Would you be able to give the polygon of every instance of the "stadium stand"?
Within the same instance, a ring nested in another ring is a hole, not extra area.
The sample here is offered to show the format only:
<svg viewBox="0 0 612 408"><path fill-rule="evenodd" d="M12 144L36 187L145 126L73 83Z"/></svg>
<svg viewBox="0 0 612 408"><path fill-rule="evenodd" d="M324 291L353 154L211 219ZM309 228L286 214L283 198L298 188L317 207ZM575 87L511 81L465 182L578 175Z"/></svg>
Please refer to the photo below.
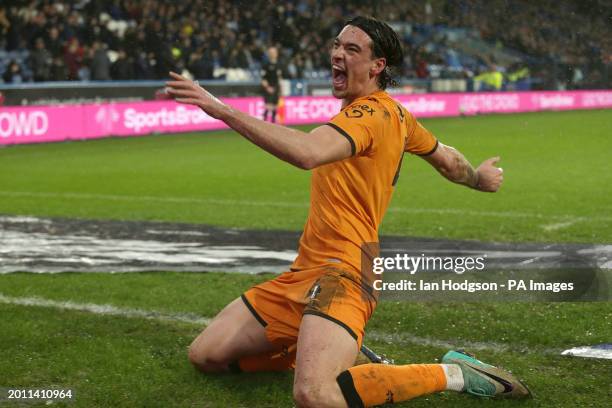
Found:
<svg viewBox="0 0 612 408"><path fill-rule="evenodd" d="M327 47L324 40L332 37L347 17L357 14L373 15L390 22L402 35L407 53L402 76L409 78L475 78L476 89L560 89L607 88L611 87L612 33L609 23L612 11L606 0L564 1L544 0L536 2L513 0L459 0L355 1L349 2L332 0L234 1L103 0L91 1L16 0L0 5L0 74L6 83L70 80L128 80L163 79L171 68L199 79L221 79L229 81L258 80L265 49L270 44L280 45L287 78L324 79L329 75ZM486 80L499 77L502 73L502 84Z"/></svg>

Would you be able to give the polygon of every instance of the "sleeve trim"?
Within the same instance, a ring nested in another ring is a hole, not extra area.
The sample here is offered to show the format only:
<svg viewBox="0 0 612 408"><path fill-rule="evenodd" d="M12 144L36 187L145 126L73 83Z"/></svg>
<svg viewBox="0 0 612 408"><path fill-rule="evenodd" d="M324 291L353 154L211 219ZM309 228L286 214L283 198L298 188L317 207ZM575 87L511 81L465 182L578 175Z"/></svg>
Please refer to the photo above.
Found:
<svg viewBox="0 0 612 408"><path fill-rule="evenodd" d="M437 139L436 142L434 146L429 152L425 153L417 154L419 156L427 156L433 154L437 149L439 145L439 141Z"/></svg>
<svg viewBox="0 0 612 408"><path fill-rule="evenodd" d="M351 156L354 156L356 153L356 148L355 143L352 137L345 131L341 128L335 124L329 122L325 124L331 127L337 131L349 141L351 148Z"/></svg>

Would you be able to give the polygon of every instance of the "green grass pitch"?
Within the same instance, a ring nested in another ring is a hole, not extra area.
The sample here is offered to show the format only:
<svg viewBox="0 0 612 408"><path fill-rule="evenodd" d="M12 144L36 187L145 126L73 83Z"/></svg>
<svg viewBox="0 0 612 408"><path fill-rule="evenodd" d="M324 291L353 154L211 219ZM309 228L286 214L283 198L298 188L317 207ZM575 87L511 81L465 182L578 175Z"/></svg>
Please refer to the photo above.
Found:
<svg viewBox="0 0 612 408"><path fill-rule="evenodd" d="M202 325L172 318L178 316L210 317L249 286L270 277L209 273L76 274L40 275L21 273L0 276L0 295L7 299L39 298L50 301L113 306L124 313L102 315L80 310L63 310L47 306L26 306L0 301L0 386L17 388L70 387L75 390L76 406L122 406L291 407L291 374L226 375L209 377L196 373L187 362L185 350ZM307 215L309 174L278 161L230 131L201 134L154 136L0 148L0 214L112 219L176 221L258 229L301 229ZM459 148L474 165L491 156L501 155L506 181L499 194L481 194L447 182L418 157L406 157L393 201L382 227L382 234L504 241L610 243L612 239L612 174L610 167L612 110L423 120L424 124L445 143ZM447 392L397 405L409 407L604 407L609 406L611 361L567 358L557 354L566 347L609 342L612 317L608 303L461 304L382 302L366 330L366 344L402 362L435 362L449 346L466 347L483 359L514 370L532 389L536 398L523 402L480 400ZM153 311L151 319L125 316L130 310Z"/></svg>

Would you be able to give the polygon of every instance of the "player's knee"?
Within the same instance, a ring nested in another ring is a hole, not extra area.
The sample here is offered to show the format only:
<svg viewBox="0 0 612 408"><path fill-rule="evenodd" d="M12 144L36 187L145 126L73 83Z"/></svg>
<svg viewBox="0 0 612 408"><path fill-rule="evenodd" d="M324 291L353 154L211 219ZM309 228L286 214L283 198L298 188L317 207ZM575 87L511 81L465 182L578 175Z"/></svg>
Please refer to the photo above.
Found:
<svg viewBox="0 0 612 408"><path fill-rule="evenodd" d="M295 404L297 408L301 408L316 407L316 398L311 394L310 390L306 387L301 386L296 384L293 389L293 399Z"/></svg>
<svg viewBox="0 0 612 408"><path fill-rule="evenodd" d="M293 390L293 397L296 407L303 408L340 407L338 399L334 392L334 390L324 386L312 386L299 384L295 384Z"/></svg>
<svg viewBox="0 0 612 408"><path fill-rule="evenodd" d="M188 354L188 358L192 365L203 372L215 372L224 371L230 361L228 360L227 356L222 353L222 350L214 350L210 347L206 347L195 342L189 347Z"/></svg>
<svg viewBox="0 0 612 408"><path fill-rule="evenodd" d="M205 350L203 350L199 347L194 344L191 344L188 350L188 358L191 364L198 368L205 366L208 361L208 356Z"/></svg>

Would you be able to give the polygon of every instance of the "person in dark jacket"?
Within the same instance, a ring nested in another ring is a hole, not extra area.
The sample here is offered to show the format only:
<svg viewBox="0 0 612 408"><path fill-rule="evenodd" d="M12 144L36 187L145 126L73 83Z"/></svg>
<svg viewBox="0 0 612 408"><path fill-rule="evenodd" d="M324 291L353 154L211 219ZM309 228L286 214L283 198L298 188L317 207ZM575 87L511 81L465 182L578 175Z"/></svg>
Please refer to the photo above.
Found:
<svg viewBox="0 0 612 408"><path fill-rule="evenodd" d="M94 41L92 48L91 63L90 67L92 80L110 80L111 78L110 72L111 68L111 62L107 54L106 45L103 43L98 41Z"/></svg>
<svg viewBox="0 0 612 408"><path fill-rule="evenodd" d="M40 37L35 40L35 50L31 52L29 60L30 67L32 71L34 81L38 82L49 81L51 76L51 72L52 56L48 49L46 48L44 39Z"/></svg>
<svg viewBox="0 0 612 408"><path fill-rule="evenodd" d="M24 81L24 77L20 66L15 60L11 60L4 73L3 78L4 82L9 83L14 83L12 84L20 83Z"/></svg>
<svg viewBox="0 0 612 408"><path fill-rule="evenodd" d="M127 80L134 79L134 65L132 61L128 56L124 49L120 49L119 51L117 60L112 64L110 73L113 80Z"/></svg>

